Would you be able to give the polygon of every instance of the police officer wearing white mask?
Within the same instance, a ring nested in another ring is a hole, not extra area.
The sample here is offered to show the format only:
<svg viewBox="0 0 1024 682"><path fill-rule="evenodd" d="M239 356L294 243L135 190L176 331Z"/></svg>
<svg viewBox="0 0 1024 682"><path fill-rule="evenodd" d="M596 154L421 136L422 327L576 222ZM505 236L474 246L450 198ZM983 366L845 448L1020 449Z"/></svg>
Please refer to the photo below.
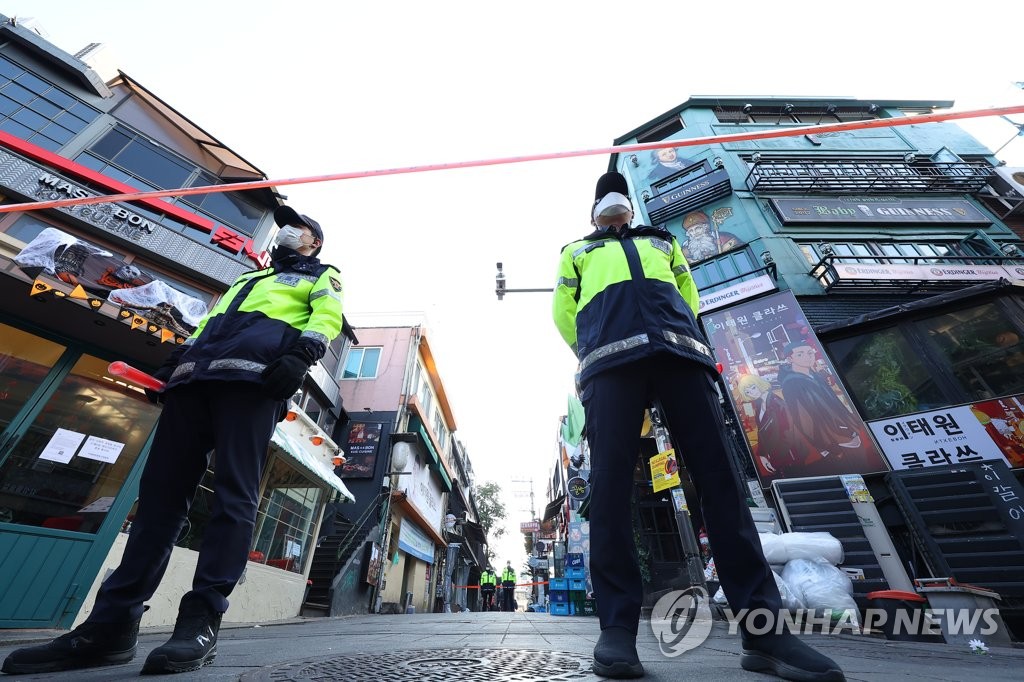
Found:
<svg viewBox="0 0 1024 682"><path fill-rule="evenodd" d="M644 591L633 538L631 500L644 411L649 403L658 399L678 453L682 455L695 486L716 559L721 584L734 612L766 608L777 615L782 603L771 570L766 561L726 446L726 431L716 389L716 362L696 321L699 304L697 289L677 240L666 230L646 226L630 227L633 213L627 182L621 174L612 171L599 178L590 217L594 232L562 248L553 307L555 324L580 361L580 397L584 405L592 465L590 511L591 553L590 566L602 633L594 650L594 672L612 678L640 677L645 673L635 647ZM833 681L845 679L838 665L789 634L752 637L741 622L744 669L770 672L787 679Z"/></svg>

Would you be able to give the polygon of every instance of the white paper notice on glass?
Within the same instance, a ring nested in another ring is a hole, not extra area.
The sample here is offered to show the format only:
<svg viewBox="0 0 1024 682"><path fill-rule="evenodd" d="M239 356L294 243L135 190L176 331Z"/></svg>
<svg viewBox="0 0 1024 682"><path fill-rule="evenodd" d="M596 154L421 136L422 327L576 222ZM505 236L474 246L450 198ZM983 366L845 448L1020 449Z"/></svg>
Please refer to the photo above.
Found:
<svg viewBox="0 0 1024 682"><path fill-rule="evenodd" d="M89 436L82 447L79 456L108 463L114 463L123 449L124 444L119 442L106 439L95 436Z"/></svg>
<svg viewBox="0 0 1024 682"><path fill-rule="evenodd" d="M86 434L60 428L57 428L54 434L39 456L40 459L52 461L64 464L69 463L74 455Z"/></svg>
<svg viewBox="0 0 1024 682"><path fill-rule="evenodd" d="M79 510L79 513L95 513L108 512L112 506L112 505L116 497L109 496L98 498Z"/></svg>

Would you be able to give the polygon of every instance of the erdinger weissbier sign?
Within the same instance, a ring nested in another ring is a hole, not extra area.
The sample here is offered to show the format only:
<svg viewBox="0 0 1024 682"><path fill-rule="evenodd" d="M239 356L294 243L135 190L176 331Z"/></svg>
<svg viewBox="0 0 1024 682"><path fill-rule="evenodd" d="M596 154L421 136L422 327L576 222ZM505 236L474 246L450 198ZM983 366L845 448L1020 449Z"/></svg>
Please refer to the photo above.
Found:
<svg viewBox="0 0 1024 682"><path fill-rule="evenodd" d="M885 462L872 443L869 433L802 312L792 292L786 290L701 316L702 320L729 388L729 396L739 416L762 485L766 486L774 479L843 474L861 474L888 470Z"/></svg>
<svg viewBox="0 0 1024 682"><path fill-rule="evenodd" d="M1002 460L1012 467L1024 467L1024 403L1021 395L1002 398L868 422L870 427L893 469L914 469L961 464L993 459Z"/></svg>

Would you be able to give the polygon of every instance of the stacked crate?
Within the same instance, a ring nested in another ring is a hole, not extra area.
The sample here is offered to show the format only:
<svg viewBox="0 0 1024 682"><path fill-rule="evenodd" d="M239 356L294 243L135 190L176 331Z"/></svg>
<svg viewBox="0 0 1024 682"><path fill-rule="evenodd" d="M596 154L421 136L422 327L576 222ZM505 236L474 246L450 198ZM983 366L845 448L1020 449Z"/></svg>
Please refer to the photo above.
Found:
<svg viewBox="0 0 1024 682"><path fill-rule="evenodd" d="M550 602L549 611L553 616L561 616L570 615L570 608L568 582L567 578L562 577L549 579L549 598Z"/></svg>
<svg viewBox="0 0 1024 682"><path fill-rule="evenodd" d="M587 599L586 569L583 554L567 553L565 561L565 573L568 584L569 615L594 615L593 600ZM587 613L587 601L590 601L590 614Z"/></svg>

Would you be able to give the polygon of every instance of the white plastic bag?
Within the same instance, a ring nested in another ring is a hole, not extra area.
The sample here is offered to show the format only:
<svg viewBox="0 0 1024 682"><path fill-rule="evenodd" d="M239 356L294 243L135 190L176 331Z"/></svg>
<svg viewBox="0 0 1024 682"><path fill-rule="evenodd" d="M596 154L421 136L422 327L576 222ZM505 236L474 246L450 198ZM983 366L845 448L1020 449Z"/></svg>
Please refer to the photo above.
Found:
<svg viewBox="0 0 1024 682"><path fill-rule="evenodd" d="M779 538L784 548L786 560L822 558L834 566L841 564L844 558L843 547L839 540L827 532L794 532L782 534Z"/></svg>
<svg viewBox="0 0 1024 682"><path fill-rule="evenodd" d="M778 573L773 570L773 575L781 597L783 608L794 611L806 608L801 597L793 592L782 577Z"/></svg>
<svg viewBox="0 0 1024 682"><path fill-rule="evenodd" d="M759 533L762 549L766 559L769 564L784 564L788 561L787 550L782 539L786 535L779 535L768 533Z"/></svg>
<svg viewBox="0 0 1024 682"><path fill-rule="evenodd" d="M804 604L798 596L796 596L779 574L773 571L773 576L780 593L783 608L791 610L796 610L805 608ZM711 601L717 604L727 604L727 599L722 588L720 586Z"/></svg>
<svg viewBox="0 0 1024 682"><path fill-rule="evenodd" d="M842 617L846 612L845 620L859 627L859 612L852 596L853 586L850 577L821 557L816 559L794 559L787 563L782 576L784 581L794 595L801 600L807 609L831 609L834 621Z"/></svg>

